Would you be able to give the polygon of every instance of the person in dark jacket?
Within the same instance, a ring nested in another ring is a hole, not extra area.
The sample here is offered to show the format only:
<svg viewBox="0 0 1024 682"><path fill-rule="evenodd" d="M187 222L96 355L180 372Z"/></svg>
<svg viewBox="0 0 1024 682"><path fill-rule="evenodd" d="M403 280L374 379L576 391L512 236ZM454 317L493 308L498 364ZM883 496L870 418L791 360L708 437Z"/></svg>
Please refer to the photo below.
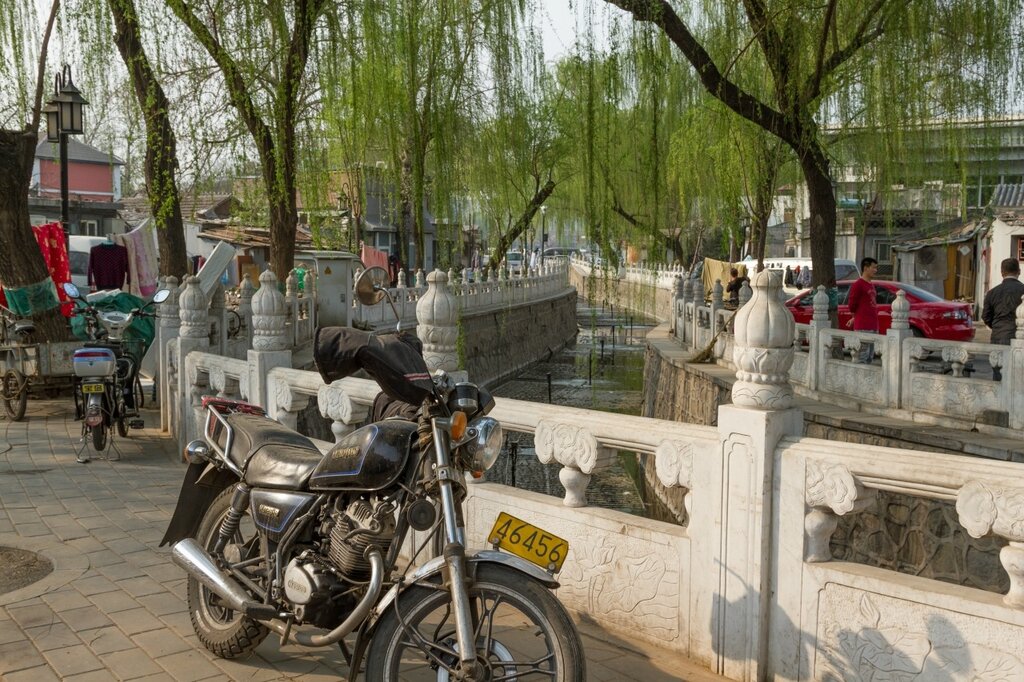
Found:
<svg viewBox="0 0 1024 682"><path fill-rule="evenodd" d="M991 344L1009 345L1016 333L1016 310L1021 304L1024 293L1024 283L1019 282L1020 266L1016 259L1010 258L1002 260L1000 268L1003 282L989 290L985 296L983 305L982 320L991 330ZM1001 380L1001 373L999 367L993 367L993 380Z"/></svg>

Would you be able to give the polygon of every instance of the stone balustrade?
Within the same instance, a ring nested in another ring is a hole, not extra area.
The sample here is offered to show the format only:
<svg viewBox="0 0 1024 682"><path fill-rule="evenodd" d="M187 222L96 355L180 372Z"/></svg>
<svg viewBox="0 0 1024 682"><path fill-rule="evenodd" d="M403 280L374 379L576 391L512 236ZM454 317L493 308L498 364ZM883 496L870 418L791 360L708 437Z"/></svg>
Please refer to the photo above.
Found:
<svg viewBox="0 0 1024 682"><path fill-rule="evenodd" d="M799 679L983 679L994 670L1002 680L1024 676L1024 555L1024 465L958 456L825 441L802 436L803 416L794 407L788 372L797 355L797 330L777 296L779 276L763 272L756 277L749 302L735 315L731 358L738 370L732 404L720 407L717 428L498 398L493 413L507 431L533 434L537 459L557 468L566 493L562 500L486 482L468 486L467 536L472 547L486 548L494 517L507 510L569 541L570 551L560 579L559 599L598 623L679 650L714 671L736 680ZM1006 541L1000 557L1010 583L1004 595L833 559L829 546L839 518L870 509L880 491L949 502L962 528L973 537L996 536ZM187 396L209 391L258 399L272 417L292 426L313 398L337 440L361 423L378 389L371 381L349 378L325 385L316 373L277 366L267 370L264 393L255 393L257 365L194 350L186 357ZM621 451L640 453L663 487L685 490L685 527L587 506L586 491L592 475L611 464ZM448 275L434 272L432 285L444 283Z"/></svg>

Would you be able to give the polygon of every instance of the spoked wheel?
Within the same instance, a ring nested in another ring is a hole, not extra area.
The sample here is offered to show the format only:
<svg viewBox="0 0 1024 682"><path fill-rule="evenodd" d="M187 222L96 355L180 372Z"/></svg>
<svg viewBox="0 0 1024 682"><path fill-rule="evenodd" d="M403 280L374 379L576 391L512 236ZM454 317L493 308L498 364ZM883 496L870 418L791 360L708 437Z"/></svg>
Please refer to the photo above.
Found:
<svg viewBox="0 0 1024 682"><path fill-rule="evenodd" d="M584 654L577 631L563 607L542 584L505 566L486 564L479 567L470 594L476 640L478 680L496 681L554 680L558 682L582 682L586 679ZM459 660L454 618L449 590L439 585L411 587L382 616L373 635L367 657L366 679L372 682L389 682L393 680L436 681L459 679Z"/></svg>
<svg viewBox="0 0 1024 682"><path fill-rule="evenodd" d="M2 384L0 384L0 400L3 404L5 413L13 421L19 421L24 418L27 406L28 394L27 381L21 372L13 368L6 371L2 377Z"/></svg>
<svg viewBox="0 0 1024 682"><path fill-rule="evenodd" d="M231 659L247 655L259 645L269 632L265 626L225 606L220 598L203 586L194 577L189 577L187 584L187 596L191 620L198 639L209 650L221 658ZM230 509L235 486L230 486L215 499L204 516L195 538L203 548L211 553L219 534L219 530ZM259 538L250 515L247 511L240 520L238 529L231 538L227 553L233 554L243 561L258 556L260 549Z"/></svg>

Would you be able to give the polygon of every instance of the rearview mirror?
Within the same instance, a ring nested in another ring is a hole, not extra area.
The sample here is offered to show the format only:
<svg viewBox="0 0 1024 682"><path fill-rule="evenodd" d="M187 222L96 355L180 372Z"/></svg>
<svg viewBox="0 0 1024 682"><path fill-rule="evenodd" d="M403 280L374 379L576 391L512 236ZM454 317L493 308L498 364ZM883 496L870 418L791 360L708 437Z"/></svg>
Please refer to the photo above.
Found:
<svg viewBox="0 0 1024 682"><path fill-rule="evenodd" d="M385 291L390 284L390 276L383 268L374 266L364 271L356 281L355 291L357 299L364 305L377 305L386 295Z"/></svg>
<svg viewBox="0 0 1024 682"><path fill-rule="evenodd" d="M168 299L170 295L170 291L167 289L159 289L154 295L152 299L152 303L158 304L162 303Z"/></svg>
<svg viewBox="0 0 1024 682"><path fill-rule="evenodd" d="M76 285L71 282L64 282L63 285L63 289L66 294L71 298L76 299L80 298L80 292Z"/></svg>

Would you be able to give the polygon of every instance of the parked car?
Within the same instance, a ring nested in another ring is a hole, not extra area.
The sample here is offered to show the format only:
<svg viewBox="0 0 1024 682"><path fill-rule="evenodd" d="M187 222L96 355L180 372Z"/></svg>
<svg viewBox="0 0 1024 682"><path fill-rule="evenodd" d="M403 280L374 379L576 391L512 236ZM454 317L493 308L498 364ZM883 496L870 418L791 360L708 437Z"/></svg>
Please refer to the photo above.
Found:
<svg viewBox="0 0 1024 682"><path fill-rule="evenodd" d="M971 304L948 301L930 292L906 283L875 280L874 284L879 311L879 332L884 334L891 326L891 304L896 299L897 291L903 290L910 305L910 326L915 336L942 340L971 341L975 333L971 313ZM798 323L810 323L813 313L813 291L805 289L785 303ZM839 329L847 329L847 323L852 317L847 304L850 287L854 280L845 280L837 283L839 296Z"/></svg>
<svg viewBox="0 0 1024 682"><path fill-rule="evenodd" d="M505 258L509 273L510 276L517 277L523 276L525 271L525 265L524 254L519 251L513 251L511 250L506 252L506 256Z"/></svg>
<svg viewBox="0 0 1024 682"><path fill-rule="evenodd" d="M544 258L559 257L567 257L577 252L576 247L562 246L547 247L543 252Z"/></svg>

